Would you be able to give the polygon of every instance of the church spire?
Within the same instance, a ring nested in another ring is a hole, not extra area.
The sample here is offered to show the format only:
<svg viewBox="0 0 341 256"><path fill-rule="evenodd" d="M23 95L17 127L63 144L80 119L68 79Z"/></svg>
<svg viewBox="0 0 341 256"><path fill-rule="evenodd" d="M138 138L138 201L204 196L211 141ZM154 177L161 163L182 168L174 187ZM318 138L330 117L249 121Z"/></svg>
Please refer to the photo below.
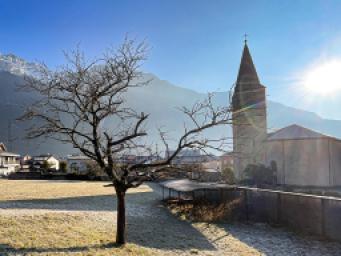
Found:
<svg viewBox="0 0 341 256"><path fill-rule="evenodd" d="M246 84L260 84L256 70L255 66L254 66L250 52L247 44L247 40L245 38L244 43L244 48L242 56L238 75L237 80L237 85L241 83Z"/></svg>

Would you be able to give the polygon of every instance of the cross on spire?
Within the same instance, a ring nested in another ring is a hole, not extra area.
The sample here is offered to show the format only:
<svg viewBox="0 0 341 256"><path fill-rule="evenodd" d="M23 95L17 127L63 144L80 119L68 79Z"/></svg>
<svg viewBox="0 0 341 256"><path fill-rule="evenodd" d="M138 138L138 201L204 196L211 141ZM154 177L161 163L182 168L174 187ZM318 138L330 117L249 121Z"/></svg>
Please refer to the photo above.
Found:
<svg viewBox="0 0 341 256"><path fill-rule="evenodd" d="M244 36L244 42L246 45L247 41L248 34L246 34L246 33L242 36Z"/></svg>
<svg viewBox="0 0 341 256"><path fill-rule="evenodd" d="M259 81L255 66L254 66L250 52L248 48L247 42L247 38L245 38L245 43L242 56L238 75L237 79L237 83L250 83L259 84Z"/></svg>

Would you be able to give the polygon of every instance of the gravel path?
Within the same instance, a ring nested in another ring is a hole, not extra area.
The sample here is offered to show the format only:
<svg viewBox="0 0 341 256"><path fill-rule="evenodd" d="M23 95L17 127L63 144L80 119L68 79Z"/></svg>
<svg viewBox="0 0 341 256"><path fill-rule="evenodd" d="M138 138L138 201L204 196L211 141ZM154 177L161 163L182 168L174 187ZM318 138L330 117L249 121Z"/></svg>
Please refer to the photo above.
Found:
<svg viewBox="0 0 341 256"><path fill-rule="evenodd" d="M274 255L278 256L291 255L341 255L341 243L321 241L311 237L302 237L278 228L274 228L261 224L221 224L191 223L177 219L160 203L161 193L157 184L148 184L154 191L146 189L140 193L131 193L127 195L128 241L147 248L156 255ZM0 215L33 215L54 212L79 215L96 226L106 227L114 225L115 216L115 201L112 195L97 195L91 196L62 198L38 200L38 199L5 201L0 201Z"/></svg>

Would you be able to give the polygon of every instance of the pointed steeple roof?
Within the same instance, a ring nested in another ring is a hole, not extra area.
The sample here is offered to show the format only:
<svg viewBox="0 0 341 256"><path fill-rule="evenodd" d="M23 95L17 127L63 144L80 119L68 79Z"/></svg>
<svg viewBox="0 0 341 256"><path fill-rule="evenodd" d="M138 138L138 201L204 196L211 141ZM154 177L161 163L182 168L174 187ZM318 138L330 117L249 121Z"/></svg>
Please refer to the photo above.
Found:
<svg viewBox="0 0 341 256"><path fill-rule="evenodd" d="M255 66L254 66L250 52L248 47L246 41L245 42L244 48L242 56L238 75L237 80L237 85L241 83L254 84L260 84L256 70Z"/></svg>
<svg viewBox="0 0 341 256"><path fill-rule="evenodd" d="M232 99L232 104L235 111L251 106L258 106L264 107L266 98L265 93L265 87L260 83L255 66L254 65L246 40L245 39L245 43L242 56L237 79Z"/></svg>

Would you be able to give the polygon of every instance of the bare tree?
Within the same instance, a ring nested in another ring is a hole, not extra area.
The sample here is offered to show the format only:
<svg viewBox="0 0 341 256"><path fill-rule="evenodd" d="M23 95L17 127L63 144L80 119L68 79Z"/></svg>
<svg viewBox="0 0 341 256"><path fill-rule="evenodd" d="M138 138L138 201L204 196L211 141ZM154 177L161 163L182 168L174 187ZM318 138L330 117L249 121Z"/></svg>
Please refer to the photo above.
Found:
<svg viewBox="0 0 341 256"><path fill-rule="evenodd" d="M158 130L163 146L163 152L167 152L166 157L155 161L143 161L131 164L116 164L115 162L119 155L129 152L142 150L148 152L152 155L159 154L146 142L147 130L145 124L149 114L139 113L127 105L124 97L131 88L143 86L147 83L141 79L143 75L139 67L146 58L146 47L145 43L138 44L132 40L126 39L119 48L107 51L102 57L90 62L86 60L82 53L78 50L66 55L67 65L56 71L51 71L45 65L41 65L35 76L28 78L23 89L39 94L40 99L27 109L21 120L35 121L26 134L28 138L46 137L71 144L86 156L97 162L100 167L110 178L116 192L117 202L117 225L116 242L123 245L126 241L125 228L125 194L128 189L137 187L145 181L150 180L151 173L168 166L183 149L188 148L206 150L210 148L219 150L223 146L224 140L209 139L204 137L204 131L212 127L231 123L230 112L228 108L213 107L211 95L204 101L196 104L191 108L184 107L180 109L192 124L184 128L183 135L178 139L175 148L171 153L169 149L169 139L162 129ZM107 120L112 120L116 127L106 127Z"/></svg>

